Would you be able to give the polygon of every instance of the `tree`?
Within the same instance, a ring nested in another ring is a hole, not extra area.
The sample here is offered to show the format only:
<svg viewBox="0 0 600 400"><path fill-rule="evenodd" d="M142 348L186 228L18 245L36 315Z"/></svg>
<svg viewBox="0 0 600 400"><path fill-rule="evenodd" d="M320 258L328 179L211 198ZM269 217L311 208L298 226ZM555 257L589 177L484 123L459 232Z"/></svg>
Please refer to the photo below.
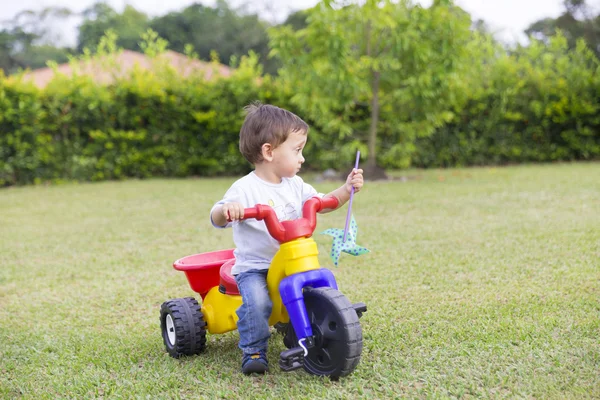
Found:
<svg viewBox="0 0 600 400"><path fill-rule="evenodd" d="M338 140L354 139L339 148L348 162L357 146L363 148L366 129L367 153L366 177L373 178L385 176L377 161L385 161L386 166L405 167L409 165L416 137L428 135L452 116L448 110L455 99L453 89L459 78L458 74L469 37L470 17L450 1L436 0L428 10L405 0L399 2L368 0L363 5L334 1L323 1L309 11L306 28L295 31L288 25L270 30L272 54L281 60L283 67L280 71L281 78L297 91L291 100L327 134L335 135Z"/></svg>
<svg viewBox="0 0 600 400"><path fill-rule="evenodd" d="M579 38L583 38L591 50L598 56L600 56L600 15L594 15L590 7L586 4L585 0L564 0L565 13L556 18L547 18L534 22L526 29L525 33L530 36L548 43L550 37L554 36L559 29L567 40L570 49L575 49Z"/></svg>
<svg viewBox="0 0 600 400"><path fill-rule="evenodd" d="M65 21L75 15L70 9L63 7L47 7L38 11L28 10L21 11L11 19L3 23L5 29L25 32L33 36L36 45L57 46L63 44L62 31Z"/></svg>
<svg viewBox="0 0 600 400"><path fill-rule="evenodd" d="M74 15L69 9L58 7L48 7L36 12L27 10L19 13L11 19L2 23L3 27L0 31L0 68L7 74L16 72L20 69L31 68L37 68L45 66L48 60L60 62L67 61L68 55L72 53L71 49L58 46L61 38L56 29L55 25Z"/></svg>
<svg viewBox="0 0 600 400"><path fill-rule="evenodd" d="M42 44L38 45L34 44L38 36L31 33L25 32L19 28L17 29L0 31L0 69L4 70L5 74L9 74L14 73L21 69L31 68L32 69L44 67L49 60L59 62L67 62L68 56L72 53L71 49Z"/></svg>
<svg viewBox="0 0 600 400"><path fill-rule="evenodd" d="M36 36L30 33L24 32L22 29L17 28L13 29L7 29L0 31L0 68L4 70L7 73L11 73L20 68L26 68L27 66L21 59L19 55L24 51L31 47Z"/></svg>
<svg viewBox="0 0 600 400"><path fill-rule="evenodd" d="M286 19L282 25L289 25L295 30L299 30L307 27L307 18L308 14L307 10L300 10L292 13L288 15Z"/></svg>
<svg viewBox="0 0 600 400"><path fill-rule="evenodd" d="M231 8L225 0L218 0L214 8L204 6L200 4L194 4L178 12L172 12L166 15L153 19L150 24L151 28L170 43L170 48L176 51L183 52L187 43L191 44L201 59L207 60L211 58L211 54L214 50L226 64L233 57L239 58L251 50L259 55L267 71L274 72L273 61L268 60L267 56L269 52L267 30L268 25L255 14L246 14Z"/></svg>
<svg viewBox="0 0 600 400"><path fill-rule="evenodd" d="M106 3L98 2L83 12L84 20L79 27L78 43L77 48L80 53L86 48L94 49L107 30L111 29L117 36L117 45L125 49L134 50L139 50L140 35L148 29L149 25L149 20L146 14L137 10L132 5L127 5L121 14L119 13Z"/></svg>

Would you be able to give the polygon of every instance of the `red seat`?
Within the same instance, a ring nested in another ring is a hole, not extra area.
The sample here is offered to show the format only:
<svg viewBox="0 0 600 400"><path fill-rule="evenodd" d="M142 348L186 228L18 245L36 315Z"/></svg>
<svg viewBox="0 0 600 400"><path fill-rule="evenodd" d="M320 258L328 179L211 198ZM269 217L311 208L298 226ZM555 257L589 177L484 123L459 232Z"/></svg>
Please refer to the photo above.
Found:
<svg viewBox="0 0 600 400"><path fill-rule="evenodd" d="M219 274L220 278L219 292L229 295L240 295L235 279L231 273L231 271L235 263L235 259L231 259L223 264L220 269Z"/></svg>

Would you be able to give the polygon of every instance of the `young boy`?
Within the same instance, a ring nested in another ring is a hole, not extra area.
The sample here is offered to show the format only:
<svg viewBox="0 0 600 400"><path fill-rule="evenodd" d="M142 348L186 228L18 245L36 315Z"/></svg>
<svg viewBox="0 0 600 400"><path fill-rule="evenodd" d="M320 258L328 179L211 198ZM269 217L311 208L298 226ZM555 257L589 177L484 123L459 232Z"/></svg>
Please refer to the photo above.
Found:
<svg viewBox="0 0 600 400"><path fill-rule="evenodd" d="M243 350L242 369L243 374L263 373L269 369L266 355L267 345L270 334L268 321L272 310L272 304L267 290L266 277L272 259L279 248L279 244L268 232L264 222L251 219L242 221L244 209L260 204L267 204L273 207L280 221L300 218L304 202L314 196L323 196L297 176L305 159L301 153L307 141L308 126L304 121L289 111L270 105L255 103L245 108L247 115L240 131L240 151L247 160L255 166L254 171L234 183L226 193L223 199L215 204L210 213L211 223L218 228L233 226L233 236L236 247L234 253L236 261L232 271L244 303L236 312L239 318L237 325L240 337L239 346ZM340 207L349 200L352 186L357 193L363 186L362 169L354 169L348 176L345 184L327 195L338 197Z"/></svg>

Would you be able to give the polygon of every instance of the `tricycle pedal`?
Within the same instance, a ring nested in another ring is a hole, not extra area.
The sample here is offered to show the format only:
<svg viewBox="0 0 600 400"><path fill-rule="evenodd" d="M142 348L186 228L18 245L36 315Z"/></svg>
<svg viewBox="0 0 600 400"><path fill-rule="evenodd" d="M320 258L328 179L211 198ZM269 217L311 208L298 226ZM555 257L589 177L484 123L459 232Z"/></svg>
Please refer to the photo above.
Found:
<svg viewBox="0 0 600 400"><path fill-rule="evenodd" d="M359 302L361 303L356 303L352 305L357 314L358 318L361 318L363 313L367 311L367 307L365 303Z"/></svg>
<svg viewBox="0 0 600 400"><path fill-rule="evenodd" d="M285 372L292 371L303 367L304 363L304 349L300 347L297 347L284 351L280 354L279 367Z"/></svg>

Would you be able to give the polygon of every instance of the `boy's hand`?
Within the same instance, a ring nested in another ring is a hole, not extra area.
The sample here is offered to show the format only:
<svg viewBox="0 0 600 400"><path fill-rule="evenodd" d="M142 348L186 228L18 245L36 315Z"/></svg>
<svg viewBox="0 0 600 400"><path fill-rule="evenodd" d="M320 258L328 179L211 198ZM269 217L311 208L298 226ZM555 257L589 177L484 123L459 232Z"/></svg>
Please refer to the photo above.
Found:
<svg viewBox="0 0 600 400"><path fill-rule="evenodd" d="M232 221L241 220L244 215L244 206L240 203L234 202L230 202L232 203L227 203L223 204L221 208L221 212L227 221Z"/></svg>
<svg viewBox="0 0 600 400"><path fill-rule="evenodd" d="M354 187L355 193L359 192L364 184L363 171L362 169L353 169L351 173L348 176L346 182L346 188L349 193L351 192L352 188L353 187Z"/></svg>
<svg viewBox="0 0 600 400"><path fill-rule="evenodd" d="M351 196L353 187L355 192L359 192L361 190L364 183L363 173L363 169L353 169L351 173L348 176L345 183L338 188L328 194L328 196L335 196L339 201L337 209L347 202ZM325 209L319 213L326 213L332 211L334 209Z"/></svg>

